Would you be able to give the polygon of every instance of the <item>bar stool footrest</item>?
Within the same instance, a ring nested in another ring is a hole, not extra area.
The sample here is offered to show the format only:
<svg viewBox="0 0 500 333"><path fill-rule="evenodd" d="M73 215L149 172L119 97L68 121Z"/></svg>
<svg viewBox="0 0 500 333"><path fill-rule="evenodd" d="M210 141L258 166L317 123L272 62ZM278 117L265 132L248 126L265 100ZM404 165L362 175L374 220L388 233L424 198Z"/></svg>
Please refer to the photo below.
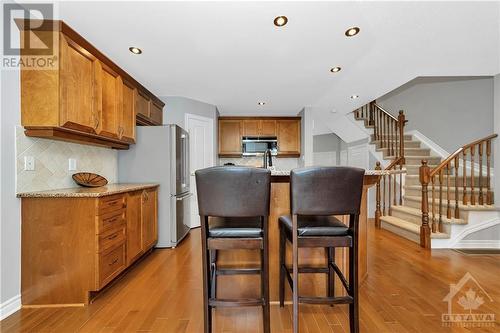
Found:
<svg viewBox="0 0 500 333"><path fill-rule="evenodd" d="M236 269L230 268L232 269L226 268L218 268L220 269L216 269L216 274L219 275L245 275L260 274L262 269L258 268L252 268Z"/></svg>
<svg viewBox="0 0 500 333"><path fill-rule="evenodd" d="M265 303L264 299L218 299L210 298L209 301L209 306L214 307L235 307L256 306L261 306L265 305Z"/></svg>
<svg viewBox="0 0 500 333"><path fill-rule="evenodd" d="M343 296L341 297L299 297L299 303L314 304L331 304L329 305L338 304L349 304L353 303L353 297L349 296Z"/></svg>

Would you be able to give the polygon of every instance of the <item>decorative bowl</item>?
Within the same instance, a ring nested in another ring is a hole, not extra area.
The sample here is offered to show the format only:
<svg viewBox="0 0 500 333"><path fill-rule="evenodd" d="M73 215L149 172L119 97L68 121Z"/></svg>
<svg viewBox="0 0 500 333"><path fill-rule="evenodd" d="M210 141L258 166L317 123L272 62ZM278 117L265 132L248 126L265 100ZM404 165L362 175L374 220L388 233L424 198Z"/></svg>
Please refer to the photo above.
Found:
<svg viewBox="0 0 500 333"><path fill-rule="evenodd" d="M97 187L104 186L108 183L107 179L97 174L85 172L79 172L81 173L76 173L72 175L73 180L79 185L81 186L88 187Z"/></svg>

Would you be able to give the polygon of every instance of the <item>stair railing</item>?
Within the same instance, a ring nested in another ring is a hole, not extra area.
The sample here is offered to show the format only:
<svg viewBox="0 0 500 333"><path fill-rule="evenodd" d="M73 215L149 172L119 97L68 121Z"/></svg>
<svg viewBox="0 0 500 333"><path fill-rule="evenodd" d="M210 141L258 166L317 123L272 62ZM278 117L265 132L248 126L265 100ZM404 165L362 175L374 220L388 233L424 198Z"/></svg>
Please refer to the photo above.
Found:
<svg viewBox="0 0 500 333"><path fill-rule="evenodd" d="M380 227L381 223L380 216L392 215L392 205L402 205L403 201L403 174L407 173L403 168L406 162L405 157L404 127L407 121L403 110L400 110L397 118L376 103L376 100L369 103L354 111L354 114L356 119L365 121L365 125L374 128L373 141L378 141L377 148L381 148L385 150L384 157L389 156L393 158L391 162L384 170L376 186L376 200L375 223L376 227ZM381 170L380 162L377 161L376 170ZM399 174L399 187L397 180Z"/></svg>
<svg viewBox="0 0 500 333"><path fill-rule="evenodd" d="M431 248L431 233L443 232L443 214L447 219L460 218L460 206L459 201L465 206L492 205L494 201L491 185L491 141L499 135L494 134L465 145L458 149L433 169L429 166L427 160L422 160L419 172L419 177L422 189L422 199L421 203L422 219L420 230L420 245L425 248ZM478 172L477 180L475 168L476 154L477 152ZM470 177L467 176L467 164L471 165L469 170ZM486 161L486 177L484 174L483 165ZM429 185L430 187L431 197L429 198ZM462 190L462 196L460 201L460 192ZM429 200L430 198L430 212L429 209ZM455 202L452 203L452 196Z"/></svg>

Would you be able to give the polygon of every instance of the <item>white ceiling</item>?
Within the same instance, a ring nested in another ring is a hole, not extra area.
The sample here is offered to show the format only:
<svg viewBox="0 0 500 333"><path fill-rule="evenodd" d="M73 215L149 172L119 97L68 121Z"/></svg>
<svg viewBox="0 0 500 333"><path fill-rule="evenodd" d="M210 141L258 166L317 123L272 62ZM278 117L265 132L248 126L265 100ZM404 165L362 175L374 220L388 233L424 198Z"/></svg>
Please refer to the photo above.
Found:
<svg viewBox="0 0 500 333"><path fill-rule="evenodd" d="M59 16L158 96L183 96L217 105L222 114L295 114L304 106L314 106L327 121L385 93L418 76L442 76L493 75L500 72L500 2L353 2L65 2L59 4ZM284 14L290 19L286 27L278 28L273 25L273 18ZM358 26L362 29L358 36L351 38L344 37L344 31L350 26ZM137 46L143 49L143 54L137 57L128 51L128 46ZM329 73L329 68L339 65L343 70L336 74ZM361 97L354 101L348 97L356 93ZM258 107L257 101L266 101L265 107Z"/></svg>

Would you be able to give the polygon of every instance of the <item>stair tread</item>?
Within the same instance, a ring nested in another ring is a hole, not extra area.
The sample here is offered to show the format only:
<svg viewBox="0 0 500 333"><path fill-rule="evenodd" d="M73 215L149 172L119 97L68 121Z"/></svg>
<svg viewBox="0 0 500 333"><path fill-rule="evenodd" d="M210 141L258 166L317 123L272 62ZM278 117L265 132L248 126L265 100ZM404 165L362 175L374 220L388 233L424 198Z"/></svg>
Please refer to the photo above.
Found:
<svg viewBox="0 0 500 333"><path fill-rule="evenodd" d="M421 190L421 185L404 185L405 189L408 189ZM450 184L450 193L454 192L456 187L452 185L454 184ZM458 188L459 193L463 193L463 186L459 185ZM479 188L475 186L474 191L475 193L479 193ZM439 184L435 184L435 191L437 192L439 188ZM487 188L483 186L482 190L485 194L487 192ZM447 188L447 186L442 186L443 191L446 192ZM431 185L429 185L427 190L431 191ZM467 186L467 190L469 193L470 189L470 186Z"/></svg>
<svg viewBox="0 0 500 333"><path fill-rule="evenodd" d="M463 210L488 211L500 211L500 207L496 207L492 205L463 205L463 203L459 201L458 208ZM409 200L421 202L421 197L419 196L409 196L405 195L405 200ZM455 205L455 200L450 200L450 206L454 207ZM445 196L443 196L443 204L444 206L447 202ZM439 203L439 198L435 198L434 202L438 205ZM429 202L433 201L432 200L429 193Z"/></svg>
<svg viewBox="0 0 500 333"><path fill-rule="evenodd" d="M399 211L419 217L421 217L422 213L421 209L414 208L414 207L395 205L396 206L392 206L392 210ZM468 223L465 220L461 219L452 218L447 220L446 216L442 216L442 219L443 223L454 224L464 224Z"/></svg>
<svg viewBox="0 0 500 333"><path fill-rule="evenodd" d="M408 231L418 235L420 234L420 226L418 225L400 218L392 216L381 216L380 220L391 224ZM449 235L445 233L431 233L431 238L449 238Z"/></svg>

